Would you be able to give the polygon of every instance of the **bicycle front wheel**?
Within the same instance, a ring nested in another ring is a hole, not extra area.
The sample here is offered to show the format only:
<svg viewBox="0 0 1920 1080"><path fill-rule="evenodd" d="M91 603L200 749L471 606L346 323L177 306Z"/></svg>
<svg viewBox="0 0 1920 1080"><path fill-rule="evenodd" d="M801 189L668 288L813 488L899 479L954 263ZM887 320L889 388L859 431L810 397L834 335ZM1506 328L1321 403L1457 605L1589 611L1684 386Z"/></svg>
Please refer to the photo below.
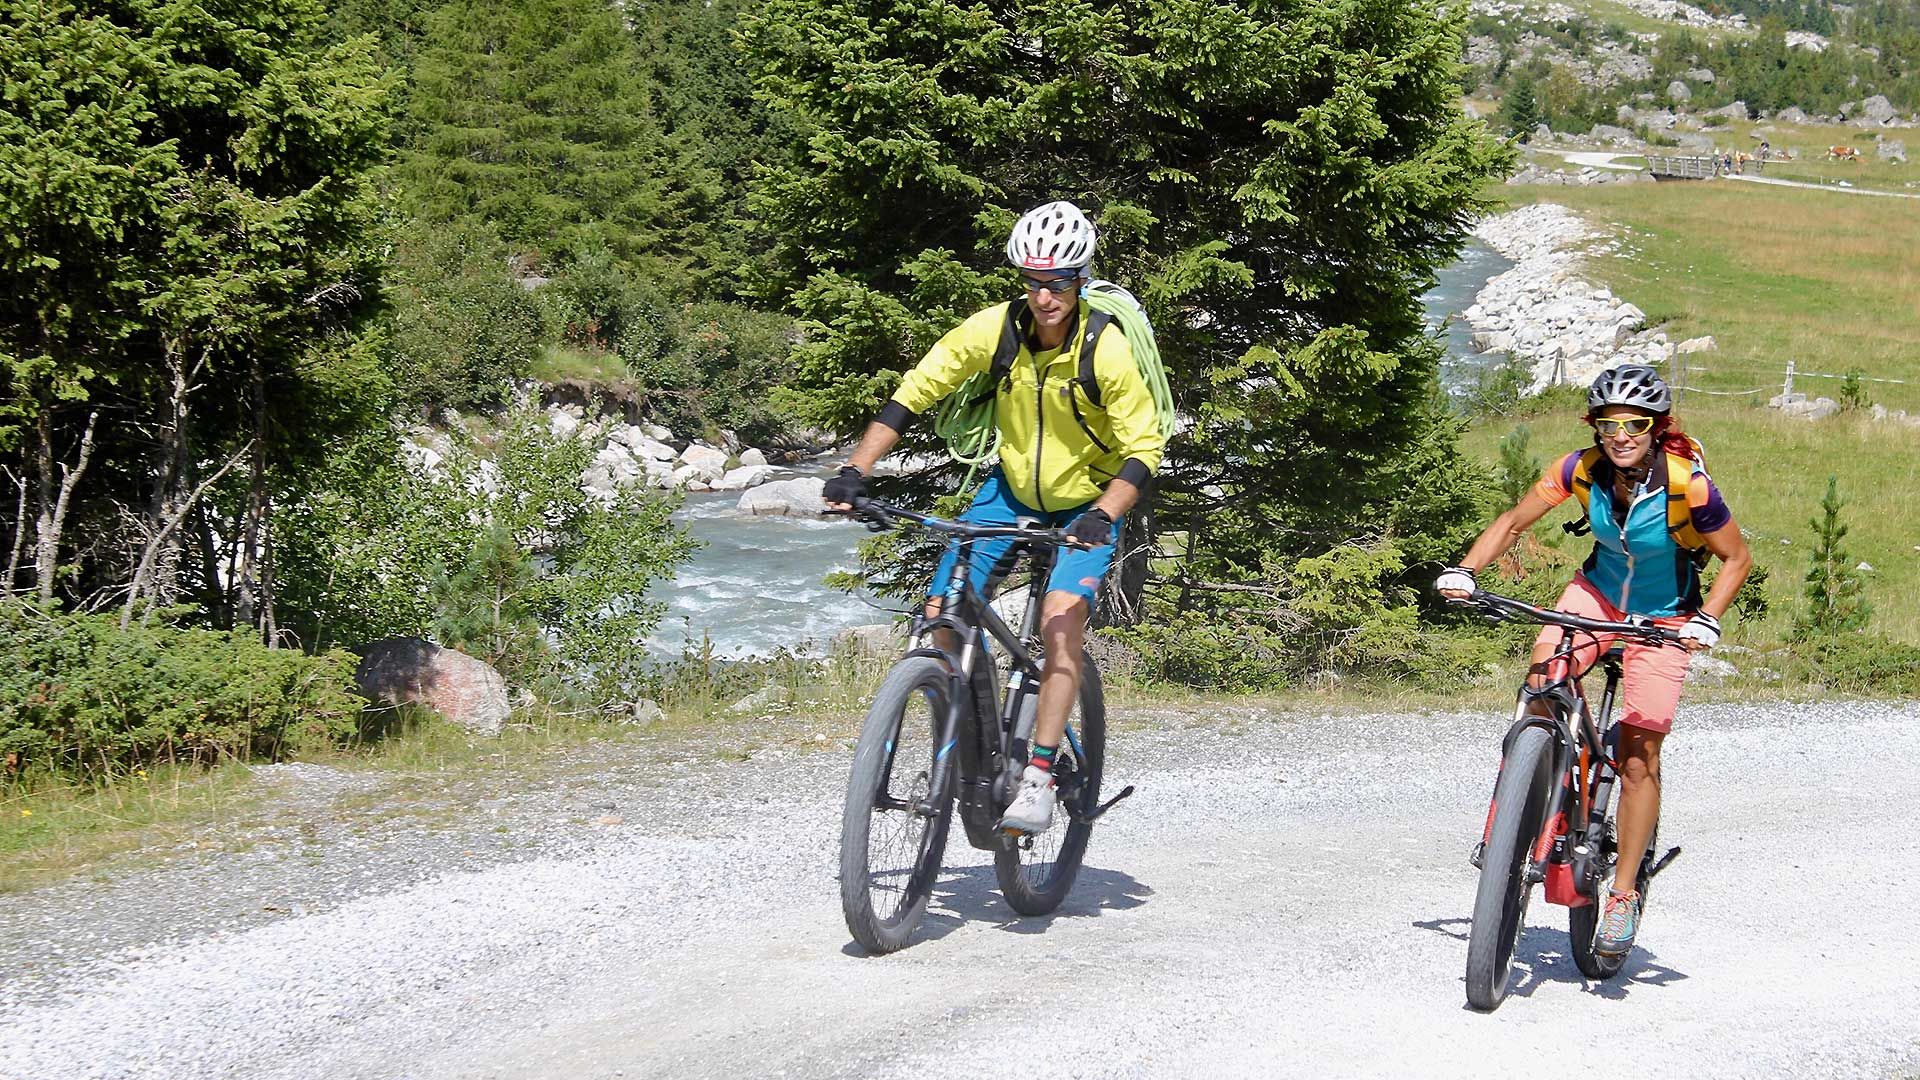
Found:
<svg viewBox="0 0 1920 1080"><path fill-rule="evenodd" d="M995 851L995 870L1004 897L1017 914L1044 915L1056 909L1070 891L1082 863L1093 824L1083 818L1098 806L1106 736L1103 689L1098 670L1090 656L1086 658L1075 709L1068 719L1071 736L1061 745L1054 765L1056 804L1052 825L1042 833L1021 837Z"/></svg>
<svg viewBox="0 0 1920 1080"><path fill-rule="evenodd" d="M840 852L840 883L843 912L853 939L872 953L889 953L905 946L921 920L941 865L954 803L950 795L929 813L925 806L938 749L935 744L947 713L948 679L944 666L930 657L909 657L896 665L882 684L868 712L856 747L843 813Z"/></svg>
<svg viewBox="0 0 1920 1080"><path fill-rule="evenodd" d="M1524 923L1525 911L1532 892L1531 850L1545 823L1550 795L1553 741L1550 732L1540 725L1522 729L1507 752L1495 789L1494 805L1484 849L1469 939L1466 978L1469 1005L1484 1012L1498 1007L1508 993L1513 954Z"/></svg>

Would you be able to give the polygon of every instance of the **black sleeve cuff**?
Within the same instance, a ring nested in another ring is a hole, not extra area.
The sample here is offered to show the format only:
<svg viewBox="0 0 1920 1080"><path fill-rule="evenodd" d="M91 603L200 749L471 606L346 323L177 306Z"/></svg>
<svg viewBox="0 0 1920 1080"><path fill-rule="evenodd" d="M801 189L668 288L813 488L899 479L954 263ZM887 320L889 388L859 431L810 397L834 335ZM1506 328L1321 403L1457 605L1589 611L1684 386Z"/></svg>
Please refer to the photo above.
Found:
<svg viewBox="0 0 1920 1080"><path fill-rule="evenodd" d="M914 415L909 409L897 400L889 400L875 417L875 422L893 429L896 433L903 432L912 422Z"/></svg>
<svg viewBox="0 0 1920 1080"><path fill-rule="evenodd" d="M1140 460L1133 458L1128 458L1117 475L1117 479L1123 480L1138 488L1144 488L1151 475L1150 469Z"/></svg>

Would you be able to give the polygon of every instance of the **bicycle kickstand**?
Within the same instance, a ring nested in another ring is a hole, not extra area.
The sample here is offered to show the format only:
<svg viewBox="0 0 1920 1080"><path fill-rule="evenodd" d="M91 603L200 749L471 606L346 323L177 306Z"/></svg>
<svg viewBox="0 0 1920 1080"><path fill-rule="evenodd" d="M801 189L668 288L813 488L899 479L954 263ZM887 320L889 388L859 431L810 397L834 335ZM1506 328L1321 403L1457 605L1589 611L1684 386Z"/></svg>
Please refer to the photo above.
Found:
<svg viewBox="0 0 1920 1080"><path fill-rule="evenodd" d="M1090 824L1101 817L1118 803L1134 794L1135 790L1134 785L1129 784L1124 789L1091 812L1078 818L1080 822Z"/></svg>
<svg viewBox="0 0 1920 1080"><path fill-rule="evenodd" d="M1680 855L1682 850L1678 845L1669 849L1649 870L1647 875L1650 880L1661 872L1676 858Z"/></svg>

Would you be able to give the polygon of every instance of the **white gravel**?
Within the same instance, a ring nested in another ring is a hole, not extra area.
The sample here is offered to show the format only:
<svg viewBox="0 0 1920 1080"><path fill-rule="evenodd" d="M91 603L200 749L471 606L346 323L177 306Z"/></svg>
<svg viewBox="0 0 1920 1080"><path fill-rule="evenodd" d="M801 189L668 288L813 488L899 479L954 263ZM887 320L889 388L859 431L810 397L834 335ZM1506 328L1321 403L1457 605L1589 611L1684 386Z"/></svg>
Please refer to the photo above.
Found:
<svg viewBox="0 0 1920 1080"><path fill-rule="evenodd" d="M1503 720L1478 714L1278 718L1243 708L1164 718L1116 736L1111 775L1142 790L1102 824L1074 897L1051 919L1015 919L994 894L991 870L955 831L946 874L921 940L892 958L856 956L840 922L833 868L845 752L758 755L752 762L641 769L614 762L578 794L582 806L617 805L618 825L541 811L553 798L511 805L488 819L545 836L532 857L466 870L441 847L430 876L402 876L310 914L87 950L81 937L57 965L12 975L0 988L0 1077L15 1078L814 1076L1535 1075L1555 1061L1599 1071L1627 1060L1640 1076L1910 1076L1920 1064L1920 958L1910 903L1920 879L1904 810L1919 798L1920 706L1880 702L1691 708L1670 745L1664 839L1687 850L1655 887L1639 948L1619 981L1589 986L1567 958L1563 911L1536 901L1520 950L1524 985L1491 1017L1465 1010L1461 976L1474 877L1464 858L1483 816ZM181 901L165 868L87 904L85 889L57 889L0 900L0 926L79 921L151 927L141 912ZM256 872L236 856L231 901L251 905ZM218 860L193 877L195 891L222 888Z"/></svg>

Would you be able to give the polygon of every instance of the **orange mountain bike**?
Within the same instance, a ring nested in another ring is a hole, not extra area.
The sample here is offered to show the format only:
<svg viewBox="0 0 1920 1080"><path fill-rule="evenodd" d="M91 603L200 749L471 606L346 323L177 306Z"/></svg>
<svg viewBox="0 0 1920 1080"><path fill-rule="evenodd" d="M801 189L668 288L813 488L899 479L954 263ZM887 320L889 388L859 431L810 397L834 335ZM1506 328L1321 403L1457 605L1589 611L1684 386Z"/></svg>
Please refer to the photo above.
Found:
<svg viewBox="0 0 1920 1080"><path fill-rule="evenodd" d="M1621 675L1622 644L1618 641L1598 660L1607 678L1595 719L1572 662L1580 637L1606 634L1654 645L1685 647L1675 632L1646 621L1607 622L1537 607L1481 590L1462 602L1494 620L1536 623L1563 628L1559 643L1548 662L1549 678L1542 686L1523 685L1509 731L1483 835L1470 860L1480 871L1469 939L1466 979L1468 1003L1480 1011L1496 1009L1508 993L1513 957L1533 885L1544 882L1546 901L1568 907L1572 954L1582 974L1606 980L1619 972L1626 957L1605 955L1594 949L1600 926L1599 898L1618 860L1613 800L1618 735L1612 714ZM1676 846L1656 861L1642 857L1636 886L1644 898L1649 882L1680 853ZM1657 825L1645 854L1657 850Z"/></svg>

